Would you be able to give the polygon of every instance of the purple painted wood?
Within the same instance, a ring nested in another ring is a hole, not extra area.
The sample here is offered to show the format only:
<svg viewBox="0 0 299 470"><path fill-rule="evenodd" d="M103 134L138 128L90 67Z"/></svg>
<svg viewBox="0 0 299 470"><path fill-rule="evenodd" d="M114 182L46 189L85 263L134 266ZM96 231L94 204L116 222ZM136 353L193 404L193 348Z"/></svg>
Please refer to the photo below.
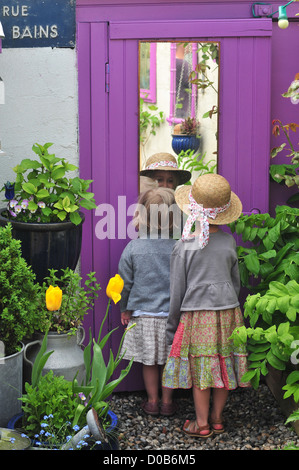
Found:
<svg viewBox="0 0 299 470"><path fill-rule="evenodd" d="M220 55L220 100L218 172L224 176L230 181L232 188L239 196L243 203L244 211L249 212L253 209L258 209L262 212L268 212L269 205L268 192L269 145L270 135L269 129L271 44L271 35L267 38L253 38L227 39L221 42Z"/></svg>
<svg viewBox="0 0 299 470"><path fill-rule="evenodd" d="M271 50L271 20L252 19L251 2L239 0L205 2L201 0L154 0L150 2L146 0L77 0L80 136L80 165L82 176L95 179L94 188L98 203L110 203L115 205L119 195L127 195L127 204L116 210L118 216L126 211L129 203L134 202L138 192L137 184L138 156L138 128L137 63L137 36L132 21L139 22L139 32L147 22L142 38L162 38L158 24L167 24L169 39L178 37L177 28L171 29L172 22L185 37L191 38L191 30L186 33L180 21L185 19L193 30L194 38L203 35L204 29L196 29L194 19L207 20L213 29L205 32L206 36L221 40L221 72L220 76L221 112L219 119L220 143L219 172L228 178L234 190L240 194L246 212L257 206L265 213L268 209L268 180L270 120L277 117L286 122L296 122L297 108L281 97L296 73L296 61L289 59L296 56L298 49L298 22L290 25L288 30L279 30L276 23L273 24L273 46ZM87 272L91 269L101 272L102 294L102 304L97 304L94 320L94 331L98 326L106 303L105 294L106 281L117 272L118 257L128 240L122 232L118 240L99 240L93 232L101 216L94 214L88 214L83 233L82 270ZM110 39L109 46L111 74L109 104L103 81L108 47L105 34L106 29L119 39ZM112 348L116 350L122 330L119 319L119 310L116 305L111 312L110 327L119 326L119 330L113 340ZM133 390L143 387L139 372L135 370L122 385L121 389ZM127 22L127 40L123 38L119 28ZM116 127L120 130L116 139L111 132ZM234 32L239 38L233 37L229 24L234 25ZM243 23L243 33L237 31L237 25ZM280 144L278 140L272 138L272 146ZM100 143L100 134L105 136L104 143ZM153 32L149 26L150 21L154 27ZM128 23L133 27L129 32ZM271 106L274 114L270 115Z"/></svg>
<svg viewBox="0 0 299 470"><path fill-rule="evenodd" d="M239 37L268 36L271 29L271 20L259 19L259 22L255 19L231 20L216 20L187 20L183 21L179 20L170 21L127 21L111 22L110 31L110 39L148 39L153 37L153 31L159 31L159 37L156 32L154 36L160 39L168 38L186 38L209 37Z"/></svg>
<svg viewBox="0 0 299 470"><path fill-rule="evenodd" d="M138 41L110 41L109 49L110 73L109 116L109 127L110 133L109 137L110 167L109 177L110 191L109 202L114 207L116 216L115 233L115 238L109 241L110 267L113 275L118 272L118 263L122 252L129 240L127 233L127 225L132 219L126 215L128 207L137 202L138 192L138 173L139 169L138 152L138 111L139 107L138 84ZM130 374L126 380L119 386L118 390L143 389L143 382L139 364L134 364ZM112 336L112 350L117 351L124 329L120 322L120 314L119 305L112 306L111 328L119 327L118 331Z"/></svg>
<svg viewBox="0 0 299 470"><path fill-rule="evenodd" d="M78 42L80 46L78 53L79 88L80 164L81 173L84 178L95 180L92 187L98 205L108 200L109 190L109 181L107 177L109 170L108 159L109 159L107 138L108 132L107 116L108 112L107 97L105 90L105 65L107 61L107 25L103 23L90 24L86 23L78 23ZM109 246L106 240L102 242L98 240L95 233L97 218L97 210L88 212L87 219L84 225L81 261L81 270L84 278L89 271L95 271L102 288L100 295L95 307L95 312L87 317L84 325L87 330L91 326L93 335L97 335L101 321L106 311L107 299L105 291L110 274Z"/></svg>

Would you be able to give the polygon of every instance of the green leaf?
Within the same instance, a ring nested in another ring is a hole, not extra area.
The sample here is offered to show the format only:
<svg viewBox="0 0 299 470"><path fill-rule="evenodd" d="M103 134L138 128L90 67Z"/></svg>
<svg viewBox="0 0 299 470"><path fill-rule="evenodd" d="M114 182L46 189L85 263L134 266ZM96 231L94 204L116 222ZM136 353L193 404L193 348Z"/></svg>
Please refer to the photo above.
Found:
<svg viewBox="0 0 299 470"><path fill-rule="evenodd" d="M299 381L299 372L298 370L294 370L296 371L291 372L288 376L286 380L286 383L289 384L293 384L298 381Z"/></svg>
<svg viewBox="0 0 299 470"><path fill-rule="evenodd" d="M36 197L39 199L43 199L48 197L49 196L49 192L45 189L41 189L36 193Z"/></svg>
<svg viewBox="0 0 299 470"><path fill-rule="evenodd" d="M260 267L260 263L256 254L252 253L254 254L250 254L244 257L244 261L246 266L249 271L255 275L258 275L259 273Z"/></svg>
<svg viewBox="0 0 299 470"><path fill-rule="evenodd" d="M280 323L277 329L278 336L279 335L283 335L288 333L289 332L290 324L287 322L283 323Z"/></svg>
<svg viewBox="0 0 299 470"><path fill-rule="evenodd" d="M289 303L290 299L288 295L284 295L286 296L279 297L277 300L277 309L281 311L281 312L285 314L288 310L289 308Z"/></svg>
<svg viewBox="0 0 299 470"><path fill-rule="evenodd" d="M87 199L83 199L81 200L80 201L80 205L84 208L89 210L94 209L97 207L95 203L96 202L91 201Z"/></svg>
<svg viewBox="0 0 299 470"><path fill-rule="evenodd" d="M29 159L23 159L19 165L17 167L17 171L22 173L30 169L37 169L41 167L41 165L38 161Z"/></svg>
<svg viewBox="0 0 299 470"><path fill-rule="evenodd" d="M57 180L63 178L65 174L65 169L62 167L56 169L51 172L51 175L54 180Z"/></svg>
<svg viewBox="0 0 299 470"><path fill-rule="evenodd" d="M285 370L287 365L276 356L275 356L271 350L270 350L267 355L267 359L270 365L274 368L278 370Z"/></svg>
<svg viewBox="0 0 299 470"><path fill-rule="evenodd" d="M64 211L60 211L58 212L57 213L57 217L62 221L64 221L66 219L67 215L68 214Z"/></svg>
<svg viewBox="0 0 299 470"><path fill-rule="evenodd" d="M298 310L299 308L299 294L296 295L295 294L292 298L291 296L291 302L290 302L292 306Z"/></svg>
<svg viewBox="0 0 299 470"><path fill-rule="evenodd" d="M266 351L257 352L253 353L248 356L248 358L251 362L256 361L260 361L265 359L267 355L267 351L269 350L264 350Z"/></svg>
<svg viewBox="0 0 299 470"><path fill-rule="evenodd" d="M29 201L28 205L28 209L31 211L36 211L38 209L38 205L33 201Z"/></svg>
<svg viewBox="0 0 299 470"><path fill-rule="evenodd" d="M268 260L275 257L276 255L276 251L274 250L270 250L266 252L259 255L261 259L266 260Z"/></svg>
<svg viewBox="0 0 299 470"><path fill-rule="evenodd" d="M23 183L22 185L22 189L29 194L33 195L37 192L37 188L33 184L28 182L29 183Z"/></svg>
<svg viewBox="0 0 299 470"><path fill-rule="evenodd" d="M75 225L79 225L82 221L82 220L78 212L73 212L71 213L70 214L70 218L71 222Z"/></svg>
<svg viewBox="0 0 299 470"><path fill-rule="evenodd" d="M288 295L288 291L286 287L281 283L277 281L272 281L269 285L269 289L272 294L278 296L278 297Z"/></svg>
<svg viewBox="0 0 299 470"><path fill-rule="evenodd" d="M54 351L51 351L47 353L45 353L47 348L47 341L48 331L44 336L40 349L35 359L32 370L31 382L33 387L37 387L42 371L49 357Z"/></svg>
<svg viewBox="0 0 299 470"><path fill-rule="evenodd" d="M294 307L290 306L286 312L286 315L289 320L293 322L296 321L297 315L297 311Z"/></svg>

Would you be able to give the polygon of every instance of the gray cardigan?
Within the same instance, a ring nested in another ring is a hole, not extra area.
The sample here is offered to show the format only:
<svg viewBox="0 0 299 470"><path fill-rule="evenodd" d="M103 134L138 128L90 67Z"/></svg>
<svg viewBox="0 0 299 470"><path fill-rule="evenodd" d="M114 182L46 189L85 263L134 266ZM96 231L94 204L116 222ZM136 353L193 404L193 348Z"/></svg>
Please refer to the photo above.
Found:
<svg viewBox="0 0 299 470"><path fill-rule="evenodd" d="M125 248L120 259L118 271L124 282L124 287L121 295L120 306L121 312L128 310L141 310L154 313L163 312L169 312L169 299L170 257L176 240L172 239L160 239L139 238L135 240L131 240Z"/></svg>
<svg viewBox="0 0 299 470"><path fill-rule="evenodd" d="M212 234L211 232L208 245L202 250L198 249L196 245L198 238L188 241L178 241L173 251L171 259L170 292L170 308L166 330L166 341L168 345L172 344L173 338L179 323L181 311L218 310L233 308L239 305L238 297L240 288L240 281L235 240L231 235L220 230Z"/></svg>

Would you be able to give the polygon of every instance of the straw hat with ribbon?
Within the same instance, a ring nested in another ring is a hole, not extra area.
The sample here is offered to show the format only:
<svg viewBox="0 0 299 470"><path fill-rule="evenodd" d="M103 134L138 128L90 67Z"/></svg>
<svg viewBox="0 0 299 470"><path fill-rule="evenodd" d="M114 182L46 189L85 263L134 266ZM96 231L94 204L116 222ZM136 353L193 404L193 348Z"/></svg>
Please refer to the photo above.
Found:
<svg viewBox="0 0 299 470"><path fill-rule="evenodd" d="M216 174L204 174L196 179L192 186L184 186L176 190L175 197L177 204L183 212L187 214L188 218L185 224L182 235L182 241L187 240L191 234L191 228L197 219L200 223L200 249L207 245L209 238L209 223L216 225L222 225L231 223L239 218L242 212L242 203L236 194L232 192L228 181L220 175Z"/></svg>
<svg viewBox="0 0 299 470"><path fill-rule="evenodd" d="M145 169L141 170L139 175L143 176L152 177L154 171L160 170L167 171L174 171L178 179L178 185L181 185L187 182L191 179L191 172L184 170L179 169L177 163L176 158L172 154L166 153L160 152L162 153L157 153L153 155L147 159Z"/></svg>

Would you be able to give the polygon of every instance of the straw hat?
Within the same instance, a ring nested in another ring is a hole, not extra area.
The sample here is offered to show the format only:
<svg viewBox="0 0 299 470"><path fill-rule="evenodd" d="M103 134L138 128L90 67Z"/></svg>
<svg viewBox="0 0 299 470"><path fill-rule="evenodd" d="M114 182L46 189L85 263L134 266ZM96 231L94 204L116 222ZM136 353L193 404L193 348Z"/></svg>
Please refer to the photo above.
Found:
<svg viewBox="0 0 299 470"><path fill-rule="evenodd" d="M179 169L177 163L176 158L172 154L161 152L162 153L157 153L153 155L147 159L145 169L141 170L139 175L143 176L152 177L153 171L161 170L166 171L171 171L175 172L177 176L179 181L178 185L181 185L187 182L191 179L191 172L184 170Z"/></svg>
<svg viewBox="0 0 299 470"><path fill-rule="evenodd" d="M242 203L236 194L232 192L228 181L220 175L216 174L204 174L196 179L192 186L184 186L176 190L175 195L176 202L180 209L188 215L190 214L188 207L190 203L189 198L190 189L194 200L204 208L208 208L212 209L217 208L221 208L229 203L229 207L222 212L217 214L215 218L211 218L207 216L209 223L216 225L228 224L231 223L239 218L242 212Z"/></svg>

